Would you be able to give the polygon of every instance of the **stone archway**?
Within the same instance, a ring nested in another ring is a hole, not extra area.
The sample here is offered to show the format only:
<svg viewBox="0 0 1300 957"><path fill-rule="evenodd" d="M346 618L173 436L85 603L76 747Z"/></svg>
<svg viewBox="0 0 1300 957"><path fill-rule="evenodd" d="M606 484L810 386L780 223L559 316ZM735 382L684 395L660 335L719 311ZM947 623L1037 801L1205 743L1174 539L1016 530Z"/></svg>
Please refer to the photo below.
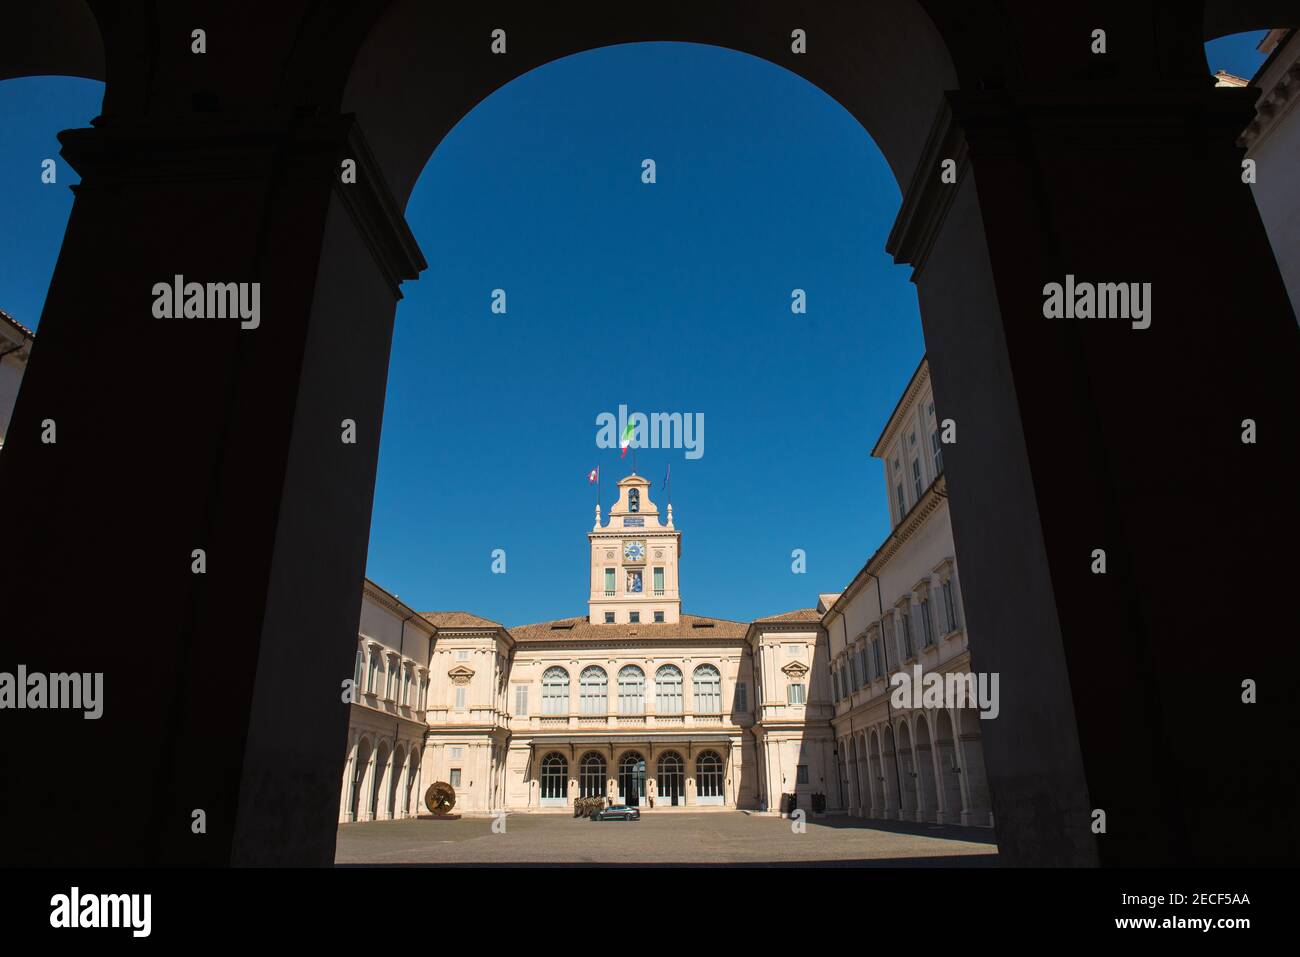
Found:
<svg viewBox="0 0 1300 957"><path fill-rule="evenodd" d="M51 672L103 672L110 687L146 680L163 693L125 699L99 721L81 773L111 780L113 756L139 740L157 744L139 773L148 799L130 803L91 840L59 837L61 820L97 820L76 790L62 786L36 742L85 732L66 715L14 714L4 757L42 783L0 799L29 823L7 850L14 863L329 863L346 740L346 714L308 688L331 687L352 668L391 326L401 281L416 278L424 261L400 214L409 188L445 130L484 96L533 66L593 46L662 38L717 44L782 63L818 85L856 115L884 152L905 194L889 250L913 266L937 402L959 417L962 439L945 460L975 664L1018 690L983 738L1004 862L1055 864L1257 861L1261 843L1208 831L1179 797L1189 773L1204 784L1204 805L1230 807L1247 779L1264 795L1283 792L1293 774L1267 737L1243 731L1241 707L1214 682L1257 667L1249 648L1186 642L1186 634L1267 633L1276 621L1269 603L1186 602L1186 572L1168 554L1270 554L1297 531L1295 520L1187 522L1188 503L1230 500L1263 475L1284 475L1300 434L1296 325L1251 197L1239 188L1235 137L1250 115L1249 91L1211 91L1199 45L1207 29L1235 29L1246 13L1137 0L1112 13L1116 53L1100 72L1087 51L1088 12L1020 0L949 7L919 0L886 0L851 10L804 10L810 53L794 59L788 10L775 3L612 10L596 18L528 8L504 9L515 53L492 59L487 16L469 13L432 22L415 2L264 10L261 31L240 31L238 11L210 10L211 30L242 37L238 49L213 50L204 76L182 69L153 40L188 35L186 4L118 5L103 30L108 84L100 123L62 135L64 154L83 176L0 467L0 498L26 503L8 522L0 563L0 605L11 610L0 640L8 657ZM141 294L161 277L216 270L266 281L266 323L255 338L193 325L151 325L121 352L122 329L139 329ZM1042 284L1069 273L1127 280L1137 268L1159 288L1160 317L1145 331L1042 321ZM44 608L88 618L148 580L157 641L106 643L68 633ZM59 42L30 43L8 72L99 69L84 47L85 11ZM210 839L198 845L155 821L185 819L179 796L209 795ZM1090 807L1122 808L1132 826L1099 845L1087 827ZM115 557L70 593L60 572L71 553ZM1295 833L1290 811L1264 799L1249 824L1263 834ZM1221 567L1217 595L1251 593L1256 562ZM1 35L18 47L35 38L29 11L7 12ZM1269 440L1248 448L1238 439L1244 409L1267 419ZM359 443L343 457L330 427L346 416L358 424ZM1171 735L1195 700L1209 739ZM1079 570L1100 538L1112 561L1105 579ZM335 171L345 156L359 161L358 190L339 190ZM1253 712L1263 726L1282 727L1285 717L1265 695ZM933 173L943 158L957 158L961 177L948 191ZM38 438L48 417L68 436L52 452ZM305 661L293 653L302 632L319 636L319 653ZM219 701L193 693L200 675L227 690ZM1300 649L1274 649L1276 671L1300 662ZM280 718L287 701L302 721L291 731ZM1213 467L1192 467L1187 449L1200 448ZM196 547L209 559L203 576L190 570ZM1162 428L1133 430L1134 409ZM1141 216L1131 208L1133 182L1142 181ZM999 536L981 534L986 516L998 515Z"/></svg>
<svg viewBox="0 0 1300 957"><path fill-rule="evenodd" d="M925 712L916 712L914 727L918 798L918 820L938 822L938 797L936 786L933 740L929 721Z"/></svg>
<svg viewBox="0 0 1300 957"><path fill-rule="evenodd" d="M963 771L959 763L951 717L945 708L935 712L936 731L935 753L940 783L939 788L941 802L939 823L961 823L964 806L962 778Z"/></svg>
<svg viewBox="0 0 1300 957"><path fill-rule="evenodd" d="M919 820L917 777L911 732L906 719L900 719L897 728L897 755L901 788L900 820Z"/></svg>

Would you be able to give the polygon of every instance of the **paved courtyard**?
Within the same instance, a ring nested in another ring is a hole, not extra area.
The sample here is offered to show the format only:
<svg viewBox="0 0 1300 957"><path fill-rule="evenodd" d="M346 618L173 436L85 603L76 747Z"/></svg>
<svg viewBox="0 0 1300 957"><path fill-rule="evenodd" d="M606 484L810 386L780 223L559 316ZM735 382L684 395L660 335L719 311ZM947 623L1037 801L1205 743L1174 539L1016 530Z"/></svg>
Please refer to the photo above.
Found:
<svg viewBox="0 0 1300 957"><path fill-rule="evenodd" d="M703 813L647 812L639 822L600 822L560 815L516 814L507 816L505 834L493 834L491 819L471 818L455 820L420 819L341 825L338 830L337 864L710 864L780 864L996 866L998 853L993 832L985 829L830 818L807 821L806 833L792 833L791 822L774 816L749 815L739 811Z"/></svg>

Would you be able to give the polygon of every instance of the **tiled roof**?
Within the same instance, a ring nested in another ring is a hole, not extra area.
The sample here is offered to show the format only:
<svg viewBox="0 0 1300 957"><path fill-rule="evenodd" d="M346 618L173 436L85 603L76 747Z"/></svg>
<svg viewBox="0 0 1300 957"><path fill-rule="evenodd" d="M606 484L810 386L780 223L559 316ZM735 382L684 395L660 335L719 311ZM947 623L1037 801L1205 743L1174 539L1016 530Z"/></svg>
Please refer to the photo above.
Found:
<svg viewBox="0 0 1300 957"><path fill-rule="evenodd" d="M29 329L20 323L11 316L0 309L0 321L3 321L15 328L28 338L35 338L35 332Z"/></svg>
<svg viewBox="0 0 1300 957"><path fill-rule="evenodd" d="M450 611L448 612L431 612L421 613L421 617L440 628L496 628L503 627L500 623L462 611Z"/></svg>
<svg viewBox="0 0 1300 957"><path fill-rule="evenodd" d="M802 608L776 615L755 619L755 624L799 621L815 622L820 620L822 616L815 608Z"/></svg>
<svg viewBox="0 0 1300 957"><path fill-rule="evenodd" d="M691 615L682 615L679 623L641 623L593 624L584 616L530 624L509 629L511 635L518 641L576 640L581 641L617 640L631 638L669 639L674 638L744 638L748 623Z"/></svg>
<svg viewBox="0 0 1300 957"><path fill-rule="evenodd" d="M822 593L818 595L820 603L826 608L830 608L843 592L838 592L836 593Z"/></svg>

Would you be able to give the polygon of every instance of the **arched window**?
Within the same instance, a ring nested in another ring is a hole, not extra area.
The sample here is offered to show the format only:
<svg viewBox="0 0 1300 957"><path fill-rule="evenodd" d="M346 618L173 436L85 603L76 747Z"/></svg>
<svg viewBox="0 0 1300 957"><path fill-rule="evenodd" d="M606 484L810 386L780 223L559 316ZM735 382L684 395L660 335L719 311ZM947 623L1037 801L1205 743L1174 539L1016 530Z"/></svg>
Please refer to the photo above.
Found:
<svg viewBox="0 0 1300 957"><path fill-rule="evenodd" d="M666 665L659 668L656 674L656 710L658 714L680 714L683 709L683 684L682 673L676 666Z"/></svg>
<svg viewBox="0 0 1300 957"><path fill-rule="evenodd" d="M541 803L544 805L567 804L567 761L561 754L552 752L542 760L540 779L541 793Z"/></svg>
<svg viewBox="0 0 1300 957"><path fill-rule="evenodd" d="M619 711L623 714L642 714L644 709L645 674L639 667L632 665L622 667L618 673Z"/></svg>
<svg viewBox="0 0 1300 957"><path fill-rule="evenodd" d="M676 806L684 804L685 790L685 765L680 755L672 750L661 754L658 759L656 779L657 795L657 805Z"/></svg>
<svg viewBox="0 0 1300 957"><path fill-rule="evenodd" d="M723 762L717 751L703 751L697 758L696 775L696 791L698 804L723 804Z"/></svg>
<svg viewBox="0 0 1300 957"><path fill-rule="evenodd" d="M581 713L591 715L604 715L607 711L607 674L603 669L597 666L586 667L581 673L580 681Z"/></svg>
<svg viewBox="0 0 1300 957"><path fill-rule="evenodd" d="M694 706L696 712L702 714L720 714L722 709L721 702L721 682L719 670L711 665L705 664L696 668L693 674Z"/></svg>
<svg viewBox="0 0 1300 957"><path fill-rule="evenodd" d="M569 676L565 669L558 667L551 667L544 672L542 683L543 714L552 715L560 715L567 714L569 710Z"/></svg>
<svg viewBox="0 0 1300 957"><path fill-rule="evenodd" d="M606 762L604 757L596 752L589 752L581 758L579 779L580 791L580 797L603 797L606 792Z"/></svg>

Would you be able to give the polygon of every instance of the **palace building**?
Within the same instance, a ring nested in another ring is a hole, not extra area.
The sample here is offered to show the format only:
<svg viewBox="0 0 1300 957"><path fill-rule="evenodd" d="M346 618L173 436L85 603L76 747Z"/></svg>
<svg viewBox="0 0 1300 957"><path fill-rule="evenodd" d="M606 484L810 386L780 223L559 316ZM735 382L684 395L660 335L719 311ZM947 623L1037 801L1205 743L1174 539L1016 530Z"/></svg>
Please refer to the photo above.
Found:
<svg viewBox="0 0 1300 957"><path fill-rule="evenodd" d="M925 670L969 669L943 485L940 447L924 361L874 452L885 458L895 529L844 592L820 596L817 605L743 623L682 613L679 585L682 533L650 497L650 482L634 473L618 481L618 499L603 522L599 506L591 529L588 608L586 615L513 627L463 611L417 613L370 581L365 583L349 738L339 817L341 822L393 819L425 813L422 796L435 781L455 788L457 813L571 812L576 799L599 796L652 811L734 809L779 813L794 805L811 813L974 824L991 824L975 712L887 711L886 675L919 663Z"/></svg>

